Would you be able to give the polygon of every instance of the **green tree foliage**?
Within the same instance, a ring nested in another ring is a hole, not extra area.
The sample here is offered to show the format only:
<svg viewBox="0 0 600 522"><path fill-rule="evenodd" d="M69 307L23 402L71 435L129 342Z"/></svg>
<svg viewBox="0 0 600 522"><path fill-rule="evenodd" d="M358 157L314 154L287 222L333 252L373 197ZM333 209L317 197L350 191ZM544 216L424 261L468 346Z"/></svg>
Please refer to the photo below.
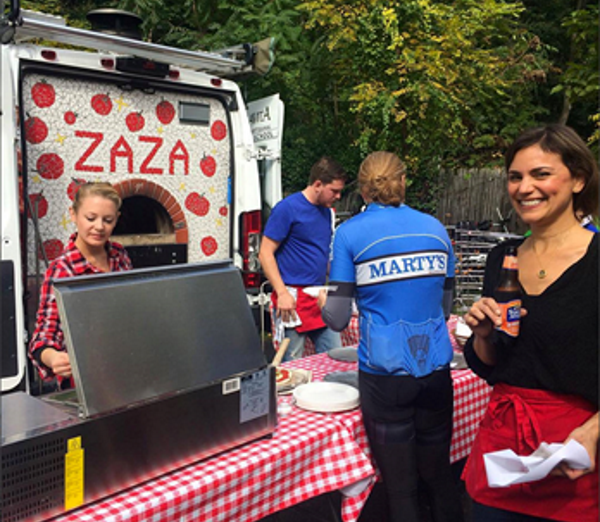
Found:
<svg viewBox="0 0 600 522"><path fill-rule="evenodd" d="M212 50L271 37L276 37L276 63L267 77L242 79L243 92L249 101L278 91L286 105L283 159L284 189L296 190L304 186L310 166L320 156L327 153L342 162L353 176L362 158L372 149L396 150L410 166L411 204L429 211L434 200L440 166L474 166L497 161L509 141L525 127L563 117L585 135L591 134L590 114L596 112L597 76L598 7L589 0L436 0L269 0L22 0L23 7L66 16L71 25L88 26L84 13L98 7L117 7L138 13L144 20L143 28L146 40L181 48Z"/></svg>
<svg viewBox="0 0 600 522"><path fill-rule="evenodd" d="M528 28L548 44L548 56L551 61L546 83L540 85L536 97L536 103L547 108L548 112L543 121L552 122L560 121L572 126L583 136L590 136L597 127L592 120L597 122L598 90L599 83L598 70L598 2L590 0L522 0L526 8L523 14L523 21Z"/></svg>
<svg viewBox="0 0 600 522"><path fill-rule="evenodd" d="M90 27L85 18L86 13L96 8L115 6L116 2L97 0L39 0L35 1L25 0L21 0L21 8L64 17L68 21L69 25L76 27Z"/></svg>
<svg viewBox="0 0 600 522"><path fill-rule="evenodd" d="M493 159L519 130L532 123L544 109L535 105L533 97L537 83L545 78L546 63L544 49L539 40L519 24L519 17L523 10L519 3L490 0L481 1L459 0L452 2L428 0L409 0L391 3L385 0L366 0L349 3L338 0L306 1L301 7L309 13L309 26L327 35L324 43L331 54L332 72L338 84L341 98L354 118L357 133L355 142L363 153L376 149L396 150L408 163L416 186L410 191L421 208L424 201L433 201L432 192L439 167L458 162L465 165Z"/></svg>
<svg viewBox="0 0 600 522"><path fill-rule="evenodd" d="M564 19L563 25L566 29L571 43L569 59L565 66L564 73L560 79L560 83L553 89L552 93L563 92L565 101L561 120L568 124L572 106L579 106L588 107L594 114L585 114L593 127L593 132L589 140L597 149L600 133L600 115L598 109L598 96L600 92L600 77L598 69L598 58L599 27L598 25L599 11L597 3L572 12Z"/></svg>

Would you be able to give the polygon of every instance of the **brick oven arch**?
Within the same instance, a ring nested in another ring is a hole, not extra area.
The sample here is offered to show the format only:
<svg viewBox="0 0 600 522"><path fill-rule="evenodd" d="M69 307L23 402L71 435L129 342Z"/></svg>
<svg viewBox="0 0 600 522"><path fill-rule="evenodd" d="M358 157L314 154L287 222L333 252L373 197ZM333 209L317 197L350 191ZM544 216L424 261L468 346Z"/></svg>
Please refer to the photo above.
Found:
<svg viewBox="0 0 600 522"><path fill-rule="evenodd" d="M144 196L154 200L164 207L172 221L175 232L175 239L177 244L187 244L189 237L188 227L183 210L173 195L165 188L153 182L143 179L138 179L134 178L119 182L114 183L114 187L122 199L133 196Z"/></svg>

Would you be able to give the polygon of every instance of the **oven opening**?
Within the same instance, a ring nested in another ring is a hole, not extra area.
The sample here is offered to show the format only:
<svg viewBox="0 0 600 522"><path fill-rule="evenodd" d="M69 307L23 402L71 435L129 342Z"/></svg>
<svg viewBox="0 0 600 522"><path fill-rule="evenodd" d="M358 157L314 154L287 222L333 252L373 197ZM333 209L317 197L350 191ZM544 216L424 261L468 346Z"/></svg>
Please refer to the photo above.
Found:
<svg viewBox="0 0 600 522"><path fill-rule="evenodd" d="M177 243L176 235L173 220L163 205L156 200L145 196L136 195L123 198L120 217L113 233L114 240L125 247L131 259L134 268L140 268L183 263L187 263L187 244Z"/></svg>
<svg viewBox="0 0 600 522"><path fill-rule="evenodd" d="M175 232L172 220L165 208L156 200L143 196L131 196L123 199L120 216L116 227L113 233L114 236L119 236L117 240L124 245L175 243Z"/></svg>

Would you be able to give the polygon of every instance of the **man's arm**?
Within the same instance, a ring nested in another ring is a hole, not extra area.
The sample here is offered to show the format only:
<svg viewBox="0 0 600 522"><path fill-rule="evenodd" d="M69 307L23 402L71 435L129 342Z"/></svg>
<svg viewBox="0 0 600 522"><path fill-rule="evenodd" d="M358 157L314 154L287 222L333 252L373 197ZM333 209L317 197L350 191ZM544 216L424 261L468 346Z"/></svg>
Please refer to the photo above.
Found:
<svg viewBox="0 0 600 522"><path fill-rule="evenodd" d="M296 315L295 311L296 305L295 300L288 291L285 284L282 279L275 256L275 253L278 248L280 243L271 239L263 235L259 253L259 260L266 276L277 295L277 316L281 316L283 321L296 320Z"/></svg>

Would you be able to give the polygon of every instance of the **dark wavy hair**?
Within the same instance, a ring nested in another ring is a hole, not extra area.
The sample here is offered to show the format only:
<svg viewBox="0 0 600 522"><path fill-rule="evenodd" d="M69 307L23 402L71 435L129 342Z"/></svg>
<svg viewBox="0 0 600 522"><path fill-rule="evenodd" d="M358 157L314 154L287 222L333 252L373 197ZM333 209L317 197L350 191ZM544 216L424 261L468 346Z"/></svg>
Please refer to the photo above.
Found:
<svg viewBox="0 0 600 522"><path fill-rule="evenodd" d="M573 194L573 207L575 214L579 219L588 215L598 216L599 196L599 173L598 164L593 155L581 137L570 127L559 124L552 124L530 129L523 132L509 147L505 155L505 166L507 173L516 155L519 151L538 144L543 151L559 155L573 178L584 180L584 187L581 192Z"/></svg>

